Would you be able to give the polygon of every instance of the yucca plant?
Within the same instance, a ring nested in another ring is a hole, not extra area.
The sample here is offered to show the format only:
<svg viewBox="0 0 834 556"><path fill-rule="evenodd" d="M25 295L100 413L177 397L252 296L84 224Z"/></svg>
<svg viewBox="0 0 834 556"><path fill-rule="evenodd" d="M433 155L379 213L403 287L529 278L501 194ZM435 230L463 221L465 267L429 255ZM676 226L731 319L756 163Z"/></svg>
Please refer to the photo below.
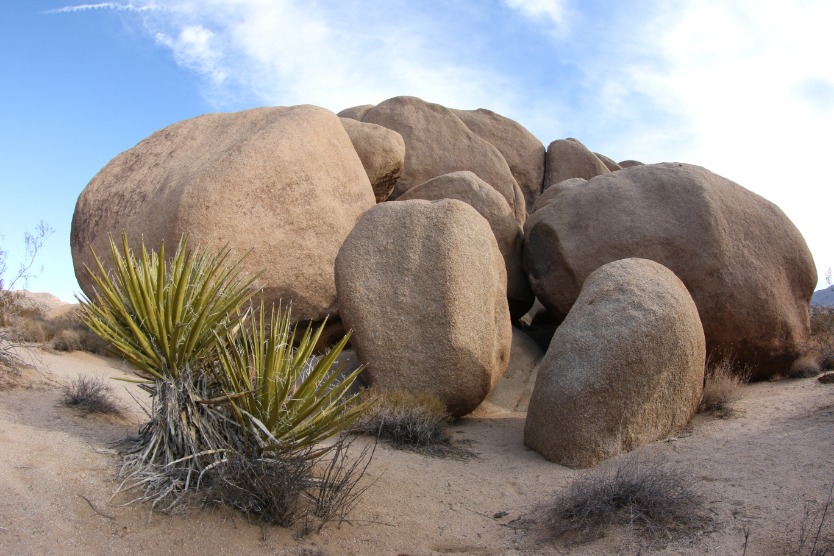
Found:
<svg viewBox="0 0 834 556"><path fill-rule="evenodd" d="M170 263L166 260L164 241L158 253L148 251L143 242L138 257L129 247L127 237L122 233L122 254L111 236L109 240L113 267L113 273L107 272L97 254L92 252L96 269L86 268L96 286L95 301L85 296L79 299L82 308L81 319L92 331L108 343L112 350L135 366L144 377L150 379L177 378L186 368L194 366L212 353L219 338L238 323L234 316L255 293L251 286L256 277L246 280L241 277L240 262L228 264L229 248L224 248L215 256L187 249L188 236L183 236Z"/></svg>
<svg viewBox="0 0 834 556"><path fill-rule="evenodd" d="M295 348L296 333L288 311L274 310L267 318L263 302L256 318L242 306L252 298L252 280L241 279L240 262L228 263L228 248L213 256L187 249L187 237L182 238L171 261L166 261L164 243L157 254L142 245L138 256L131 251L123 233L121 253L110 237L114 270L110 275L94 251L95 270L88 269L96 285L95 299L82 299L82 317L87 326L109 344L112 350L136 366L153 401L147 424L123 446L120 490L139 490L135 501L151 501L155 509L170 510L181 506L205 479L218 500L234 500L234 506L251 511L267 499L271 520L282 522L284 513L297 516L295 495L315 504L314 515L331 515L330 505L346 510L355 498L351 493L367 467L371 452L363 451L356 464L346 466L344 452L348 443L343 435L324 446L318 444L346 431L370 403L359 401L348 393L361 368L344 377L332 366L348 340L348 336L319 359L312 352L322 332L308 327ZM290 484L264 496L260 485L277 474ZM255 471L259 477L240 477ZM323 457L332 449L330 463ZM297 475L284 476L292 468Z"/></svg>
<svg viewBox="0 0 834 556"><path fill-rule="evenodd" d="M346 376L340 376L344 365L334 369L334 363L350 338L349 333L321 357L314 357L313 350L323 331L326 321L314 333L309 325L295 346L297 328L291 324L291 310L278 307L267 317L262 301L259 313L247 332L242 334L228 333L218 348L218 381L242 430L247 430L259 452L282 451L299 452L346 431L370 405L370 399L359 400L358 394L349 396L350 388L362 369L358 368ZM309 451L310 458L318 457L326 448ZM247 323L241 317L235 330L245 328Z"/></svg>

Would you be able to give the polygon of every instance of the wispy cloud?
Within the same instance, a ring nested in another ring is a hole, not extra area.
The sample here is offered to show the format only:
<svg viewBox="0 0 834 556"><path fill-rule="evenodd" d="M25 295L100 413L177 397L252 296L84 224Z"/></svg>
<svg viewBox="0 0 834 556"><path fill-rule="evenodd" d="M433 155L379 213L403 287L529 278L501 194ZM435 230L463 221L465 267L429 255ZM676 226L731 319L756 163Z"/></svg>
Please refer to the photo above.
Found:
<svg viewBox="0 0 834 556"><path fill-rule="evenodd" d="M334 110L405 94L459 108L487 107L519 120L545 142L570 134L614 158L637 158L649 162L673 160L699 163L779 203L809 239L812 249L834 264L834 250L828 246L824 203L808 202L809 197L833 186L825 174L834 123L834 65L827 59L834 50L834 37L827 28L834 19L834 3L824 0L766 3L757 0L672 2L637 0L588 4L574 0L504 0L500 3L390 0L303 2L292 0L134 0L128 3L108 2L64 7L52 12L65 13L101 9L135 12L149 37L171 52L177 63L199 75L205 97L219 109L235 109L256 104L317 104Z"/></svg>
<svg viewBox="0 0 834 556"><path fill-rule="evenodd" d="M61 13L71 13L95 10L109 10L135 12L139 13L144 12L157 11L165 8L152 2L145 4L139 4L111 2L100 2L102 3L74 5L48 10L44 13L60 14Z"/></svg>

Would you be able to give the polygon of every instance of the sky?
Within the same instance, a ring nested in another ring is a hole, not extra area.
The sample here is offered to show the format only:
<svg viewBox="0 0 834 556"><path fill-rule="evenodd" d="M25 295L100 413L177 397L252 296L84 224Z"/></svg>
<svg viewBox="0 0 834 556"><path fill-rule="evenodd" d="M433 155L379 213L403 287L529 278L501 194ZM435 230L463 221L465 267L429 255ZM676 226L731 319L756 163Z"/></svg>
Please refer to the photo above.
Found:
<svg viewBox="0 0 834 556"><path fill-rule="evenodd" d="M74 277L69 242L72 213L80 191L109 160L168 124L210 112L227 112L262 106L313 104L335 111L406 94L458 109L488 108L523 124L546 145L570 136L615 160L636 159L647 163L676 161L701 165L746 187L778 205L801 231L814 256L822 289L825 271L834 264L832 236L832 173L825 165L834 161L834 36L828 27L834 19L834 1L584 0L422 0L418 1L144 0L81 3L70 0L7 0L0 23L0 247L8 252L6 279L13 276L24 256L24 234L43 220L54 229L36 260L41 273L24 286L72 301L79 289Z"/></svg>

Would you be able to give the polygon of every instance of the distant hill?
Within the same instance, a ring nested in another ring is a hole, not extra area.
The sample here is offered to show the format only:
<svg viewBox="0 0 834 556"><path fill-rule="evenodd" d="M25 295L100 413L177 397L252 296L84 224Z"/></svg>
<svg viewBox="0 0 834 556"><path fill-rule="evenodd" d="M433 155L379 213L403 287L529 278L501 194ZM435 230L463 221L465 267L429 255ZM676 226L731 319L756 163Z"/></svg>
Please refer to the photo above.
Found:
<svg viewBox="0 0 834 556"><path fill-rule="evenodd" d="M834 285L814 292L811 299L811 305L817 306L834 307Z"/></svg>

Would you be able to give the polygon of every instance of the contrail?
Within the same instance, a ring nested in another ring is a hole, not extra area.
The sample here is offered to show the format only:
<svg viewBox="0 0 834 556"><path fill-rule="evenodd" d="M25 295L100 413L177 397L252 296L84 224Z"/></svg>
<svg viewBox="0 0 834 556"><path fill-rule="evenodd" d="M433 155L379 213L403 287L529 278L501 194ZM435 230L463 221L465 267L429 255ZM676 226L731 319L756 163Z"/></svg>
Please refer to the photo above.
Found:
<svg viewBox="0 0 834 556"><path fill-rule="evenodd" d="M136 5L131 3L125 4L114 2L100 2L102 3L75 5L49 10L43 13L53 14L60 13L70 13L93 10L103 9L121 11L125 11L140 12L161 10L162 8L154 4L146 5Z"/></svg>

